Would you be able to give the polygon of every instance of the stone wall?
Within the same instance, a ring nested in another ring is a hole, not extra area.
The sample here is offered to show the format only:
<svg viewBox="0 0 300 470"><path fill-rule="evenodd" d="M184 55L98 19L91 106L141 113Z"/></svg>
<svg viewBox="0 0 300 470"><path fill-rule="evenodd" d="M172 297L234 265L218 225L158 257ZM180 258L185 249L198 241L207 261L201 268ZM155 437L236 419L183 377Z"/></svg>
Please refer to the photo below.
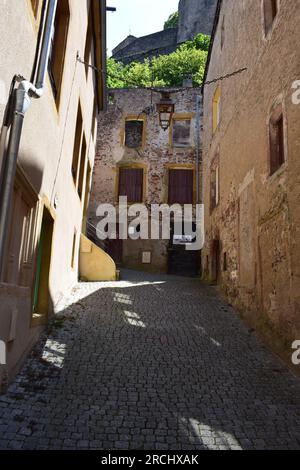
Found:
<svg viewBox="0 0 300 470"><path fill-rule="evenodd" d="M172 28L128 41L126 39L121 49L119 44L113 51L113 58L118 61L121 61L125 64L135 61L143 62L145 58L150 58L165 54L168 54L175 51L177 47L177 28Z"/></svg>
<svg viewBox="0 0 300 470"><path fill-rule="evenodd" d="M179 25L177 42L181 43L194 38L199 33L210 35L212 31L215 13L217 4L217 0L180 0L179 5Z"/></svg>
<svg viewBox="0 0 300 470"><path fill-rule="evenodd" d="M164 131L160 128L155 104L161 99L160 93L154 93L149 90L142 89L112 90L111 95L113 102L109 104L107 112L100 115L98 130L98 141L93 179L93 183L89 211L89 217L94 226L99 220L96 216L96 211L98 204L106 202L115 204L117 197L117 177L118 167L127 164L142 164L146 170L146 188L144 200L146 204L167 202L168 194L168 165L174 164L195 165L195 120L196 98L201 90L192 88L182 90L171 95L176 107L175 115L191 115L191 147L186 149L175 149L170 144L170 131ZM125 266L160 272L165 272L167 268L167 251L168 241L133 241L123 242L123 262ZM146 126L145 140L143 148L137 150L124 147L124 137L125 119L129 116L144 117ZM150 250L152 254L152 264L142 264L142 252ZM142 112L152 104L155 111L147 113Z"/></svg>
<svg viewBox="0 0 300 470"><path fill-rule="evenodd" d="M194 38L199 33L210 35L212 31L214 18L217 2L217 0L180 0L179 5L179 24L178 28L172 28L138 38L130 35L113 50L113 58L126 64L134 61L143 62L146 58L150 58L165 54L169 54L175 51L180 43Z"/></svg>
<svg viewBox="0 0 300 470"><path fill-rule="evenodd" d="M246 66L248 71L219 83L221 95L221 121L215 133L212 128L212 102L218 84L206 85L204 95L204 168L206 185L206 246L202 257L208 279L213 277L213 240L219 241L219 270L218 283L230 302L240 308L251 322L263 331L278 337L280 343L286 342L286 354L290 353L291 341L300 338L300 238L299 234L300 168L299 152L300 148L300 105L292 104L292 83L300 77L300 60L298 47L300 36L300 12L296 1L282 0L271 32L265 36L261 2L238 2L234 0L224 0L222 6L207 77L208 81ZM269 118L272 109L278 101L283 105L286 163L270 177ZM219 164L219 183L220 201L217 209L210 210L210 186L211 168ZM225 44L221 48L221 36Z"/></svg>

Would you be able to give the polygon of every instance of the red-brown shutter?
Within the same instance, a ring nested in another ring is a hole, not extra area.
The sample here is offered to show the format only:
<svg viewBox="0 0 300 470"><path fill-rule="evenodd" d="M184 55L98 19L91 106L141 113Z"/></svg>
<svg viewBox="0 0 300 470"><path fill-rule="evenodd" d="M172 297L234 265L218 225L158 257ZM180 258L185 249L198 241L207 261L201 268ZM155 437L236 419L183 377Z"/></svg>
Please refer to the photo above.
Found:
<svg viewBox="0 0 300 470"><path fill-rule="evenodd" d="M184 204L193 204L193 170L169 170L169 204L175 204L173 203Z"/></svg>
<svg viewBox="0 0 300 470"><path fill-rule="evenodd" d="M143 196L143 169L120 168L119 173L119 196L127 196L128 202L142 202Z"/></svg>

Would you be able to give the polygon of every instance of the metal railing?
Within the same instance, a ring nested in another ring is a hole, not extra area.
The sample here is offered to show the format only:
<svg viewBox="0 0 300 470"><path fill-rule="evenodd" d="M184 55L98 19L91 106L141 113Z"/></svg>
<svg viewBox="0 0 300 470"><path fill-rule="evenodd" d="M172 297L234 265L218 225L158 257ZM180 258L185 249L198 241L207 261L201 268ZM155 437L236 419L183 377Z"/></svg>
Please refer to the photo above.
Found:
<svg viewBox="0 0 300 470"><path fill-rule="evenodd" d="M104 251L107 252L107 246L105 242L105 241L99 239L97 235L97 229L91 222L87 221L86 226L86 234L87 238L91 240L93 243Z"/></svg>

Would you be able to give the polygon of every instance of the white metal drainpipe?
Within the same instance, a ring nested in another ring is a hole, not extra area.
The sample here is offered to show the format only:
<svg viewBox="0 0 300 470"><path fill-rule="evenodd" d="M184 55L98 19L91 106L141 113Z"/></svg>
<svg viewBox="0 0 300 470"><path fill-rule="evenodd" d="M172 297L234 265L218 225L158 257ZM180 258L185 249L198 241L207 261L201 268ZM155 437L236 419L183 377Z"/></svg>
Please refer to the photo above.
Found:
<svg viewBox="0 0 300 470"><path fill-rule="evenodd" d="M15 102L13 112L13 116L8 146L7 152L3 169L3 189L1 190L0 207L0 280L3 280L3 272L4 266L6 245L10 222L11 205L13 193L16 170L23 125L25 115L31 104L31 98L39 99L43 95L49 57L51 39L57 4L57 0L48 0L47 11L42 39L36 77L35 85L28 81L19 77L16 80L20 82L18 88L14 91L15 95Z"/></svg>

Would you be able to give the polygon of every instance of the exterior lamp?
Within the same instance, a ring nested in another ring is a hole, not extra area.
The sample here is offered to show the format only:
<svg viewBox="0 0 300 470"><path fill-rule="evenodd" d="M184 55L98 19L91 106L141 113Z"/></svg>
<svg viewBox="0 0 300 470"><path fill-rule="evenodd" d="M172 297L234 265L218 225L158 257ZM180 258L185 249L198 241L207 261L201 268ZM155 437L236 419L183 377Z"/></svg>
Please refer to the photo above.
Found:
<svg viewBox="0 0 300 470"><path fill-rule="evenodd" d="M175 106L171 99L170 98L170 94L166 92L162 92L162 97L160 101L157 105L157 110L159 114L159 123L161 128L165 131L170 127L171 121L175 110Z"/></svg>

